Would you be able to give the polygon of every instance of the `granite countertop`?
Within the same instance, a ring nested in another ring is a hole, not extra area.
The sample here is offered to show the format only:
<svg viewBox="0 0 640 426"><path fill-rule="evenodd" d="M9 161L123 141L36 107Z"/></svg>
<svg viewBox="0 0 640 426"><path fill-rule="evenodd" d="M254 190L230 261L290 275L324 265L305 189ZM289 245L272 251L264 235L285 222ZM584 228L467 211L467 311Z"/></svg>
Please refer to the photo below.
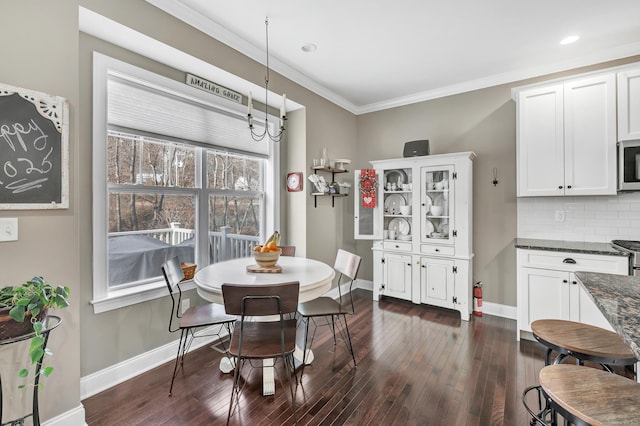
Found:
<svg viewBox="0 0 640 426"><path fill-rule="evenodd" d="M553 251L562 252L587 253L587 254L608 255L629 257L629 253L621 251L616 249L609 243L581 242L554 240L516 238L514 244L516 248L524 249Z"/></svg>
<svg viewBox="0 0 640 426"><path fill-rule="evenodd" d="M640 359L640 277L588 272L576 272L576 277L614 329L630 347L638 359Z"/></svg>

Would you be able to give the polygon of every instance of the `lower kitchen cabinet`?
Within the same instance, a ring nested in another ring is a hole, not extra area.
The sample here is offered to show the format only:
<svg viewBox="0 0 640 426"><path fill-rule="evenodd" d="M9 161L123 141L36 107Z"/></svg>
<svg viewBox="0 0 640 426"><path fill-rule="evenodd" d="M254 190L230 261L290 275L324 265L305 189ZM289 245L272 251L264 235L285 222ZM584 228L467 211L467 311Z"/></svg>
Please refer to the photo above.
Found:
<svg viewBox="0 0 640 426"><path fill-rule="evenodd" d="M531 322L541 319L561 319L589 324L614 331L613 329L588 294L576 280L574 272L578 271L597 272L626 275L628 270L628 261L627 257L577 253L535 250L517 249L517 298L518 324L517 339L520 339L521 331L531 332Z"/></svg>

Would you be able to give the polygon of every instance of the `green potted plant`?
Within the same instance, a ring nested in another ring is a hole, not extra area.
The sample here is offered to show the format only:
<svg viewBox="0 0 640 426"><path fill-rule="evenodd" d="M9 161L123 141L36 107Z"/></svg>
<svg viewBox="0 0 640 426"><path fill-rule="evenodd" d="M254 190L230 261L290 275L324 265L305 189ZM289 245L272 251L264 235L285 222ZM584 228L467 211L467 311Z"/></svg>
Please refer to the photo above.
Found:
<svg viewBox="0 0 640 426"><path fill-rule="evenodd" d="M69 306L68 299L70 290L67 286L49 284L41 277L35 277L20 286L7 286L0 289L0 340L15 339L33 333L29 350L29 356L31 364L35 364L46 354L51 356L50 350L44 351L45 338L42 334L43 322L49 308L60 309ZM46 377L54 370L51 366L42 368L36 374ZM26 367L17 372L20 378L25 378L29 375ZM26 385L19 385L20 389Z"/></svg>

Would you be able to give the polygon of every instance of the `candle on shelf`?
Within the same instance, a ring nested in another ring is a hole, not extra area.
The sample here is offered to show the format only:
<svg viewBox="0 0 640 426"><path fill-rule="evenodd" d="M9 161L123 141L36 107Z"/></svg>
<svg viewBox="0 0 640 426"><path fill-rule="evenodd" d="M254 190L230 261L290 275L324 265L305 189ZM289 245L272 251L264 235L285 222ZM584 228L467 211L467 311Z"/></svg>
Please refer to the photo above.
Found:
<svg viewBox="0 0 640 426"><path fill-rule="evenodd" d="M248 115L252 115L253 109L252 100L252 96L250 91L248 98Z"/></svg>

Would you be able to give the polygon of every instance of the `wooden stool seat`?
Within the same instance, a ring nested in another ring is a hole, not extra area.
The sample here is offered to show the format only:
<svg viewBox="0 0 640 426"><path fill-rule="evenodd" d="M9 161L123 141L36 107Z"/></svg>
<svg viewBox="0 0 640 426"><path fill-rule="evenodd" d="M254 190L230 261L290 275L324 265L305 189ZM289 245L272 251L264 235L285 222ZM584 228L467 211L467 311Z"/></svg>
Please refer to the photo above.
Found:
<svg viewBox="0 0 640 426"><path fill-rule="evenodd" d="M535 320L531 325L534 338L548 348L545 360L545 365L550 365L550 354L552 349L560 353L554 363L558 364L564 357L571 356L580 362L589 361L599 363L604 366L613 365L631 365L636 363L636 357L619 335L608 330L586 324L570 321L568 320Z"/></svg>
<svg viewBox="0 0 640 426"><path fill-rule="evenodd" d="M540 372L539 379L543 392L550 398L550 402L555 410L565 418L576 424L604 425L625 424L640 424L640 384L630 379L593 368L567 364L544 367Z"/></svg>

